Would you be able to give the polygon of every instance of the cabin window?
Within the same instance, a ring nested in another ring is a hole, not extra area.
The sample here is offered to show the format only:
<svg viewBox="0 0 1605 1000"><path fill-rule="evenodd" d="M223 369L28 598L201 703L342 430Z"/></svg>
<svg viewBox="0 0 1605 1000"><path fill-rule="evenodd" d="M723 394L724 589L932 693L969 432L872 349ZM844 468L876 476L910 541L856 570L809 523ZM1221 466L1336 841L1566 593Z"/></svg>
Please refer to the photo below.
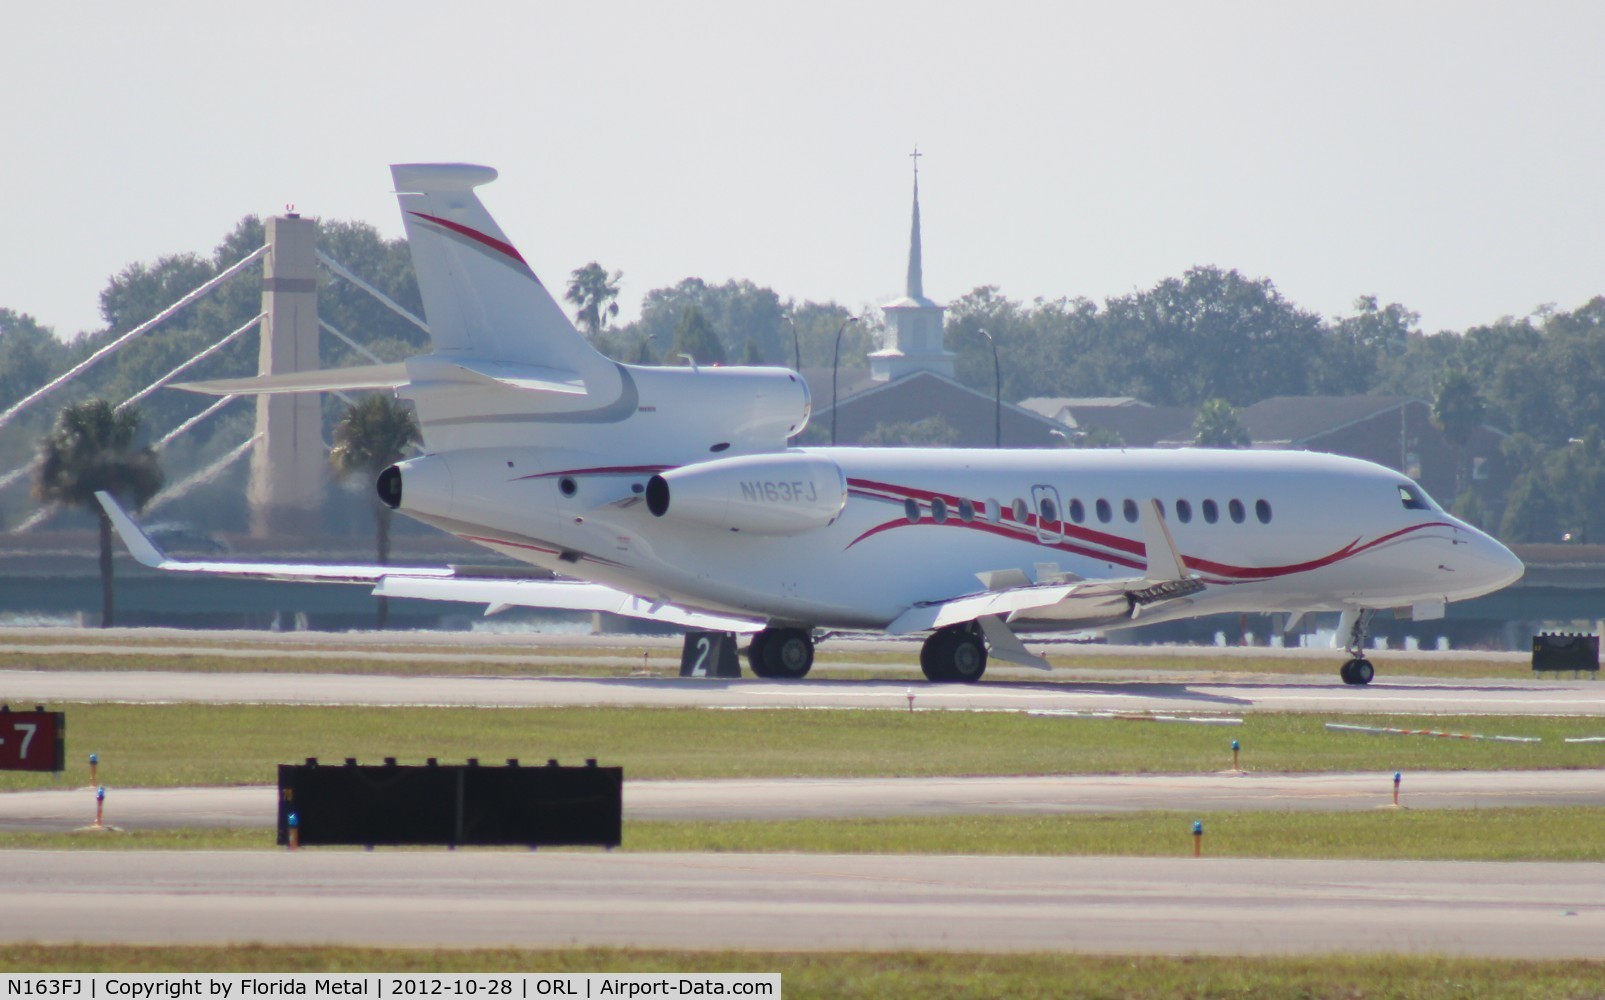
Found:
<svg viewBox="0 0 1605 1000"><path fill-rule="evenodd" d="M1096 501L1095 508L1098 520L1102 523L1109 523L1112 518L1112 509L1110 503L1105 499L1100 498Z"/></svg>
<svg viewBox="0 0 1605 1000"><path fill-rule="evenodd" d="M921 512L918 504L914 499L905 499L904 505L906 519L911 523L920 521Z"/></svg>
<svg viewBox="0 0 1605 1000"><path fill-rule="evenodd" d="M1430 506L1418 488L1407 484L1399 484L1398 489L1399 497L1404 508L1411 510L1431 510Z"/></svg>
<svg viewBox="0 0 1605 1000"><path fill-rule="evenodd" d="M1255 504L1255 510L1256 516L1260 523L1265 524L1270 524L1272 517L1272 511L1269 502L1263 499L1258 499Z"/></svg>
<svg viewBox="0 0 1605 1000"><path fill-rule="evenodd" d="M1039 506L1039 524L1044 525L1058 521L1058 515L1056 506L1052 498L1045 496L1040 499Z"/></svg>
<svg viewBox="0 0 1605 1000"><path fill-rule="evenodd" d="M1086 513L1084 504L1078 499L1072 499L1069 504L1069 515L1072 521L1077 524L1083 523Z"/></svg>
<svg viewBox="0 0 1605 1000"><path fill-rule="evenodd" d="M986 520L996 523L1001 520L1001 505L999 501L995 499L987 499L985 506L985 511L984 516Z"/></svg>
<svg viewBox="0 0 1605 1000"><path fill-rule="evenodd" d="M1239 524L1245 523L1246 515L1246 511L1243 503L1239 500L1235 498L1229 501L1228 508L1229 514L1233 522Z"/></svg>
<svg viewBox="0 0 1605 1000"><path fill-rule="evenodd" d="M1122 504L1122 512L1126 521L1130 523L1135 523L1138 519L1138 508L1137 503L1133 500L1127 497Z"/></svg>
<svg viewBox="0 0 1605 1000"><path fill-rule="evenodd" d="M1206 523L1213 524L1217 523L1219 516L1218 506L1214 500L1210 499L1205 499L1201 505L1201 512Z"/></svg>
<svg viewBox="0 0 1605 1000"><path fill-rule="evenodd" d="M1184 499L1177 499L1175 502L1175 514L1178 521L1182 523L1189 523L1192 516L1192 508L1190 502Z"/></svg>
<svg viewBox="0 0 1605 1000"><path fill-rule="evenodd" d="M968 499L960 499L958 503L958 511L959 517L962 522L968 523L973 521L975 517L976 511L974 504Z"/></svg>
<svg viewBox="0 0 1605 1000"><path fill-rule="evenodd" d="M1013 519L1018 523L1023 525L1028 523L1029 519L1029 508L1025 500L1021 498L1017 498L1013 501L1012 508Z"/></svg>
<svg viewBox="0 0 1605 1000"><path fill-rule="evenodd" d="M948 517L948 509L945 500L939 497L931 499L931 509L933 520L938 523L945 523Z"/></svg>

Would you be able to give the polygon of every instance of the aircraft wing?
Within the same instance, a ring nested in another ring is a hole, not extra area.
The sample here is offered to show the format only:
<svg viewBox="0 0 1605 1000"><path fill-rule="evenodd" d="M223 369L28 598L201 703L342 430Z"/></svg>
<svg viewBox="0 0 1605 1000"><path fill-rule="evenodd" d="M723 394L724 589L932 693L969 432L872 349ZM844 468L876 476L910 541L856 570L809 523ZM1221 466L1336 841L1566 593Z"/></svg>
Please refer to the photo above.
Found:
<svg viewBox="0 0 1605 1000"><path fill-rule="evenodd" d="M415 567L384 565L335 565L300 563L253 563L175 559L163 552L107 492L95 494L134 558L143 565L162 570L280 581L369 584L376 596L445 600L487 604L487 614L513 606L612 613L685 627L737 632L756 632L765 626L764 620L710 612L631 594L605 585L576 581L534 580L476 574L472 570L449 567Z"/></svg>
<svg viewBox="0 0 1605 1000"><path fill-rule="evenodd" d="M1141 525L1145 536L1147 571L1139 577L1024 585L980 592L913 605L887 627L889 634L903 634L936 629L978 620L986 627L991 617L994 630L997 622L1024 619L1055 621L1071 625L1109 624L1123 619L1136 620L1144 610L1184 599L1203 590L1206 585L1188 570L1165 525L1156 502L1151 501L1142 508ZM1001 572L981 576L1002 578Z"/></svg>
<svg viewBox="0 0 1605 1000"><path fill-rule="evenodd" d="M765 621L702 611L662 601L655 601L602 585L577 581L387 575L379 580L373 592L377 596L447 600L487 604L487 614L513 606L604 612L691 628L750 633L763 629Z"/></svg>

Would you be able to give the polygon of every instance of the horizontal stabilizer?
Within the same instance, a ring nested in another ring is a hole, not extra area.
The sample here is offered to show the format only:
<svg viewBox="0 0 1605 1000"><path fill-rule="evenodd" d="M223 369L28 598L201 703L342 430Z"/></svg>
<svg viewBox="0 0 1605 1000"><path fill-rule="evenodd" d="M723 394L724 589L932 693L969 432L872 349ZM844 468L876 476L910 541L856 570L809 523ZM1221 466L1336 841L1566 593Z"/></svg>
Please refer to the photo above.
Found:
<svg viewBox="0 0 1605 1000"><path fill-rule="evenodd" d="M211 395L268 394L347 390L391 389L407 384L409 378L405 363L394 363L215 380L175 383L175 388Z"/></svg>
<svg viewBox="0 0 1605 1000"><path fill-rule="evenodd" d="M474 359L443 358L438 355L417 358L411 369L406 362L182 383L175 383L176 388L213 395L266 394L351 390L392 389L408 385L416 375L428 379L463 380L500 385L515 389L583 396L588 390L578 372L541 366Z"/></svg>
<svg viewBox="0 0 1605 1000"><path fill-rule="evenodd" d="M586 387L578 372L531 365L476 359L462 359L453 361L457 368L483 379L518 389L581 395L586 393Z"/></svg>

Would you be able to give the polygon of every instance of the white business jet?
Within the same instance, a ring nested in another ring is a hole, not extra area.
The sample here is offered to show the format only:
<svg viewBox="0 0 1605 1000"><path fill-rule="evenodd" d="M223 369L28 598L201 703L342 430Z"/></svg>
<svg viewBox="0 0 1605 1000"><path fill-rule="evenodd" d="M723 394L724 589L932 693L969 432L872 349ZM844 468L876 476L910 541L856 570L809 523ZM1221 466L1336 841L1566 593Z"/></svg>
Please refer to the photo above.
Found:
<svg viewBox="0 0 1605 1000"><path fill-rule="evenodd" d="M873 630L895 635L926 633L920 663L930 681L980 680L989 658L1047 667L1017 636L1030 631L1102 629L1227 612L1341 612L1339 635L1348 645L1342 680L1366 685L1374 672L1364 653L1370 615L1384 608L1427 619L1443 616L1446 603L1486 594L1519 579L1524 567L1502 544L1444 512L1412 480L1390 469L1350 458L1294 451L885 449L789 447L810 416L810 395L799 374L780 367L633 367L605 358L580 334L474 194L496 171L460 163L392 167L434 351L394 364L191 384L190 389L222 394L386 388L416 404L425 452L385 470L376 483L381 501L409 517L569 579L524 579L449 568L248 564L173 560L160 551L107 496L101 499L136 559L170 571L369 584L377 595L596 611L751 635L747 662L761 678L802 678L812 666L816 630Z"/></svg>

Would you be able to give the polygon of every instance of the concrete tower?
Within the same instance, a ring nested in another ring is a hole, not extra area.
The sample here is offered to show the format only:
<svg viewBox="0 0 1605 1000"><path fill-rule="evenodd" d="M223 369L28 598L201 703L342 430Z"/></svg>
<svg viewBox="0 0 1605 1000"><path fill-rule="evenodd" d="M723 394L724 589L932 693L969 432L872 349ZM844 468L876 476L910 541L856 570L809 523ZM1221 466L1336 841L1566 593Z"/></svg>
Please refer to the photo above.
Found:
<svg viewBox="0 0 1605 1000"><path fill-rule="evenodd" d="M319 517L324 500L327 458L323 441L321 397L313 392L256 396L258 437L252 454L249 496L253 536L300 533L321 526ZM264 319L260 339L259 373L264 375L314 370L320 366L316 270L316 222L292 214L267 219L266 230L270 250L264 261L263 303Z"/></svg>
<svg viewBox="0 0 1605 1000"><path fill-rule="evenodd" d="M917 162L920 152L914 151L914 189L911 233L905 296L882 306L887 326L886 347L869 355L871 375L876 381L891 381L916 371L929 370L947 377L953 377L955 354L945 350L943 328L945 308L924 296Z"/></svg>

